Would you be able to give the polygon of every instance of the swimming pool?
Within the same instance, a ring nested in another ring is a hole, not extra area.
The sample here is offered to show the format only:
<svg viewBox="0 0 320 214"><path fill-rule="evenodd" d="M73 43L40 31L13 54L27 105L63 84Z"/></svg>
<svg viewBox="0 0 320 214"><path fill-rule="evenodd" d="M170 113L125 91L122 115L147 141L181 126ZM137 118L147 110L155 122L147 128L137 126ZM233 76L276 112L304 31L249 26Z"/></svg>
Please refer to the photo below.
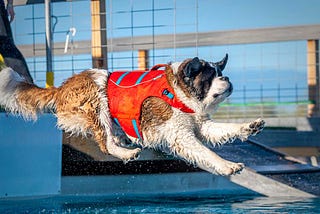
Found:
<svg viewBox="0 0 320 214"><path fill-rule="evenodd" d="M320 198L287 198L281 197L277 198L271 197L259 197L245 196L237 197L233 196L217 197L203 197L200 195L184 197L184 196L174 196L169 197L163 196L156 197L147 195L142 197L129 197L119 196L115 197L97 196L59 196L36 198L4 199L0 200L0 213L309 213L320 213Z"/></svg>

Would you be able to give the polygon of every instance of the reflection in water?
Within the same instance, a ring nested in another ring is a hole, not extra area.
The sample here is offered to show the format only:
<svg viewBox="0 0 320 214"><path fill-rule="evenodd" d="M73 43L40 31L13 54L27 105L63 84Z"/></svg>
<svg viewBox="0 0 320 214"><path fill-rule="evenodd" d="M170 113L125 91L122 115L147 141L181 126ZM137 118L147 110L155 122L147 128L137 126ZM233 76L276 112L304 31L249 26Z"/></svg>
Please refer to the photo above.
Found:
<svg viewBox="0 0 320 214"><path fill-rule="evenodd" d="M142 197L121 197L113 198L101 196L63 196L55 197L27 199L4 199L0 200L0 213L89 213L309 213L320 213L320 198L294 198L244 197L225 196L223 197L203 197L199 196L187 197L169 197L165 196L159 197L150 197L146 196Z"/></svg>
<svg viewBox="0 0 320 214"><path fill-rule="evenodd" d="M232 203L232 210L240 210L253 212L274 213L319 213L320 209L320 202L319 198L308 198L288 197L258 197L251 200L247 200L239 203Z"/></svg>

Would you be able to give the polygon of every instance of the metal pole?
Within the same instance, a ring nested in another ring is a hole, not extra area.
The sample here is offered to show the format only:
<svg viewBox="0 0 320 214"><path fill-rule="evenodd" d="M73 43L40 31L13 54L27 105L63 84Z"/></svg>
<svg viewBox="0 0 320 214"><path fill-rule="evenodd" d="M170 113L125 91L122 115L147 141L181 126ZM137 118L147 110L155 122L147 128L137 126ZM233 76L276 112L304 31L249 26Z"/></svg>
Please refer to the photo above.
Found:
<svg viewBox="0 0 320 214"><path fill-rule="evenodd" d="M47 70L46 71L46 87L50 87L53 86L54 82L54 75L52 69L52 36L51 17L51 0L45 0L45 16L46 34L46 61L47 61L46 65Z"/></svg>

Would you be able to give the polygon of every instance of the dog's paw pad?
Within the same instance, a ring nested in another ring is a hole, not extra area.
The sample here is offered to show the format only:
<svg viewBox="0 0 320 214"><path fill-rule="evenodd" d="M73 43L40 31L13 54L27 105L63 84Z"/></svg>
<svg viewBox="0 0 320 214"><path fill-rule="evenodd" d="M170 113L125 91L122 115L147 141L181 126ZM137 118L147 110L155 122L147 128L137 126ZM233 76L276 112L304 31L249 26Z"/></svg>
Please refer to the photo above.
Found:
<svg viewBox="0 0 320 214"><path fill-rule="evenodd" d="M236 167L233 168L233 174L238 174L244 169L245 165L242 163L238 163L237 162Z"/></svg>
<svg viewBox="0 0 320 214"><path fill-rule="evenodd" d="M237 174L241 172L245 166L243 163L233 163L235 164L231 165L232 173L229 175L236 174Z"/></svg>
<svg viewBox="0 0 320 214"><path fill-rule="evenodd" d="M250 123L249 124L247 129L246 127L246 131L250 133L250 135L255 135L262 131L265 125L265 121L259 118L259 119L256 120Z"/></svg>

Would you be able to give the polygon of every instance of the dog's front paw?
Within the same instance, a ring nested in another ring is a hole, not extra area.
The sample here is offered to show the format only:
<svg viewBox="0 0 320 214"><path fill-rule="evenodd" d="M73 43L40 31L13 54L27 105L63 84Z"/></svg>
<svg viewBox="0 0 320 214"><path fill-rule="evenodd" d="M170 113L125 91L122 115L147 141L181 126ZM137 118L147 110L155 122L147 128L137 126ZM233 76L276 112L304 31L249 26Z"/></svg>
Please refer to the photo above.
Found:
<svg viewBox="0 0 320 214"><path fill-rule="evenodd" d="M220 175L227 176L239 173L242 171L245 166L243 163L235 163L227 161L229 162L225 163L222 167L218 167L216 168L216 172Z"/></svg>
<svg viewBox="0 0 320 214"><path fill-rule="evenodd" d="M243 127L242 126L241 133L242 133L241 140L248 140L246 139L250 136L253 136L257 134L262 131L265 125L265 121L259 118L260 119L258 119L247 124Z"/></svg>
<svg viewBox="0 0 320 214"><path fill-rule="evenodd" d="M259 119L256 120L250 123L249 122L249 127L248 131L250 132L250 135L255 135L262 131L265 125L265 121L259 118Z"/></svg>

